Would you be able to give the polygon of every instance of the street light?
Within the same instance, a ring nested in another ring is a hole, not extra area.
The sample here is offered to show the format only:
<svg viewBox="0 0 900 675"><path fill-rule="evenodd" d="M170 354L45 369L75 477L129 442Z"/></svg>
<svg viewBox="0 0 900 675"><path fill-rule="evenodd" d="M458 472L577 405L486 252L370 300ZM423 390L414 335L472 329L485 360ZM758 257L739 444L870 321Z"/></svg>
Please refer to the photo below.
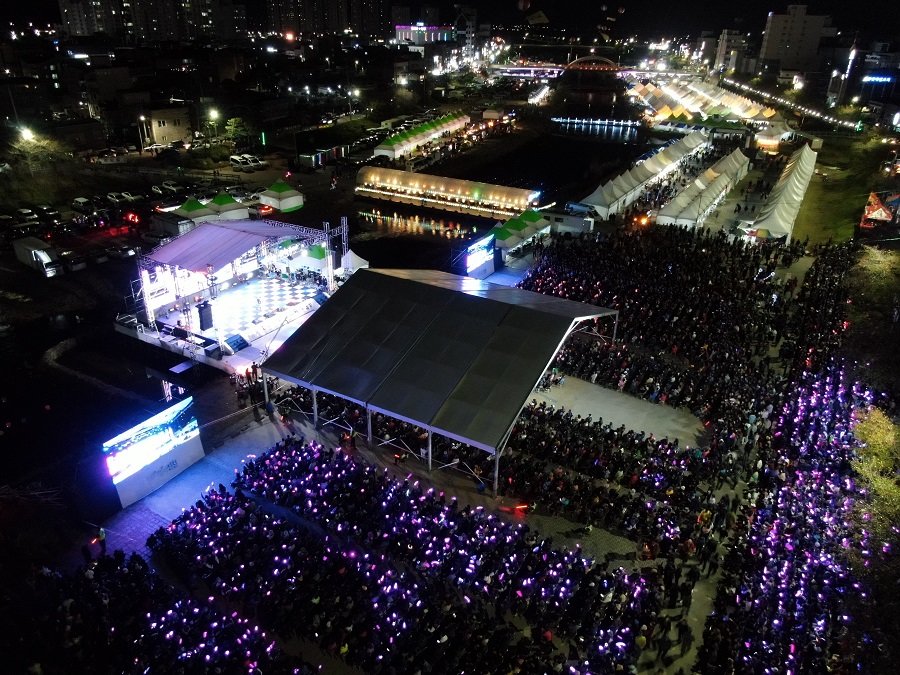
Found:
<svg viewBox="0 0 900 675"><path fill-rule="evenodd" d="M146 130L145 126L146 118L144 115L140 115L138 128L139 132L139 138L141 153L145 147L145 136Z"/></svg>
<svg viewBox="0 0 900 675"><path fill-rule="evenodd" d="M34 132L30 129L26 127L22 127L20 131L22 139L26 141L30 141L34 140L35 136Z"/></svg>
<svg viewBox="0 0 900 675"><path fill-rule="evenodd" d="M209 114L209 118L212 123L214 127L214 138L218 136L217 129L217 122L219 118L219 113L217 109L210 109Z"/></svg>

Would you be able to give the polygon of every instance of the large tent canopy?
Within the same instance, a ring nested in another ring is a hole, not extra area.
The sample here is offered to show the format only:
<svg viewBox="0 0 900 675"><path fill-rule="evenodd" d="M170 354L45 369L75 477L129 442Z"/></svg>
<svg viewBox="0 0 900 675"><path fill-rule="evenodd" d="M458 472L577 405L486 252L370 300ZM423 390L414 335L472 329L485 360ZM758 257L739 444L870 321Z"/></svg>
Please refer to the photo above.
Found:
<svg viewBox="0 0 900 675"><path fill-rule="evenodd" d="M202 223L192 230L153 250L146 257L158 264L175 266L195 272L205 272L210 266L217 270L232 262L264 241L271 239L286 237L297 237L301 231L288 225L280 225L265 221L235 220L207 222Z"/></svg>
<svg viewBox="0 0 900 675"><path fill-rule="evenodd" d="M693 180L659 211L656 221L659 224L668 224L696 226L702 221L707 213L742 179L747 175L749 168L749 160L738 148L721 159Z"/></svg>
<svg viewBox="0 0 900 675"><path fill-rule="evenodd" d="M760 209L752 226L753 230L767 230L773 238L782 238L790 239L796 218L815 168L817 153L807 145L794 153L783 170L776 184L771 190L767 199Z"/></svg>
<svg viewBox="0 0 900 675"><path fill-rule="evenodd" d="M648 158L622 174L595 189L593 193L582 199L580 203L591 206L600 217L608 218L610 214L617 213L638 199L647 185L673 169L683 159L706 145L709 139L706 133L699 131L694 131L670 145L665 146Z"/></svg>
<svg viewBox="0 0 900 675"><path fill-rule="evenodd" d="M316 391L327 392L363 405L370 412L381 412L492 453L500 447L538 381L575 325L582 320L618 314L612 310L436 271L360 269L264 363L263 371Z"/></svg>

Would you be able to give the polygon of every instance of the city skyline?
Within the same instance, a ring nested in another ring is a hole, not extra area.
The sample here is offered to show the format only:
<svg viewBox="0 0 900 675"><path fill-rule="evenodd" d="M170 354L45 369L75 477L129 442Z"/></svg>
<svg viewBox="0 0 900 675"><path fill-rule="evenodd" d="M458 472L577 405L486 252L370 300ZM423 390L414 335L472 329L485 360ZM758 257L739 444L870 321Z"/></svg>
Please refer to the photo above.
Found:
<svg viewBox="0 0 900 675"><path fill-rule="evenodd" d="M685 34L695 35L705 31L719 31L726 28L758 33L762 31L769 12L784 13L790 3L750 0L738 6L710 5L699 0L686 0L678 4L677 13L668 12L662 2L637 6L624 0L594 3L588 7L574 0L552 3L546 0L471 0L468 4L478 9L479 21L505 24L524 23L541 11L551 26L582 29L588 26L611 26L614 34L638 35ZM832 24L842 31L859 31L870 37L893 39L900 37L900 25L884 20L892 15L889 0L873 0L861 8L832 0L813 0L807 3L807 14L832 16ZM59 23L60 11L58 0L34 0L27 4L17 4L5 7L1 16L12 22ZM414 7L435 6L450 19L453 2L393 2L388 4ZM264 10L268 0L243 0L249 15Z"/></svg>

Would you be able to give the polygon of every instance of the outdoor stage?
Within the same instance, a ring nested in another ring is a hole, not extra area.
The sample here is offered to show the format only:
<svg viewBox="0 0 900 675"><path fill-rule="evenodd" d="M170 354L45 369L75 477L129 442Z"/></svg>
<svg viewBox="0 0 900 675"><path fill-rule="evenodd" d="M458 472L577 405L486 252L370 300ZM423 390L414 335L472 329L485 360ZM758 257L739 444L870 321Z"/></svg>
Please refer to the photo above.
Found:
<svg viewBox="0 0 900 675"><path fill-rule="evenodd" d="M214 297L201 297L199 302L184 298L156 311L156 330L135 322L116 322L116 330L185 357L185 361L174 368L186 369L196 361L232 373L244 373L254 363L261 363L301 326L320 305L316 298L323 301L324 296L314 281L290 282L288 278L277 278L273 275L253 278L217 292ZM212 326L202 330L198 306L207 301L211 309Z"/></svg>

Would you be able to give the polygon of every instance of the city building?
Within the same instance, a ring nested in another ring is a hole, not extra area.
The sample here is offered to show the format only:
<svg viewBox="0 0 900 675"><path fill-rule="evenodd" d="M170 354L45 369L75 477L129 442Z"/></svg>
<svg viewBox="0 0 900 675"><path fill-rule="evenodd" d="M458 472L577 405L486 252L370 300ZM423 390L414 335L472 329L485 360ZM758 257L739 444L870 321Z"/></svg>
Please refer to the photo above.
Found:
<svg viewBox="0 0 900 675"><path fill-rule="evenodd" d="M719 72L727 72L736 70L738 61L746 46L746 39L744 35L741 31L727 29L722 31L718 41L714 63L714 69Z"/></svg>
<svg viewBox="0 0 900 675"><path fill-rule="evenodd" d="M832 35L834 31L830 26L830 17L823 15L808 15L806 5L788 5L786 14L769 13L765 27L759 59L761 68L765 70L788 70L801 71L816 70L818 66L817 55L820 41L823 37Z"/></svg>
<svg viewBox="0 0 900 675"><path fill-rule="evenodd" d="M192 136L189 108L182 106L177 107L155 108L150 111L148 125L149 141L144 141L150 144L158 144L165 145L178 141L189 142Z"/></svg>
<svg viewBox="0 0 900 675"><path fill-rule="evenodd" d="M429 26L420 22L414 25L399 25L395 26L395 38L398 43L403 44L413 44L419 46L430 43L437 42L456 41L456 32L453 26Z"/></svg>

